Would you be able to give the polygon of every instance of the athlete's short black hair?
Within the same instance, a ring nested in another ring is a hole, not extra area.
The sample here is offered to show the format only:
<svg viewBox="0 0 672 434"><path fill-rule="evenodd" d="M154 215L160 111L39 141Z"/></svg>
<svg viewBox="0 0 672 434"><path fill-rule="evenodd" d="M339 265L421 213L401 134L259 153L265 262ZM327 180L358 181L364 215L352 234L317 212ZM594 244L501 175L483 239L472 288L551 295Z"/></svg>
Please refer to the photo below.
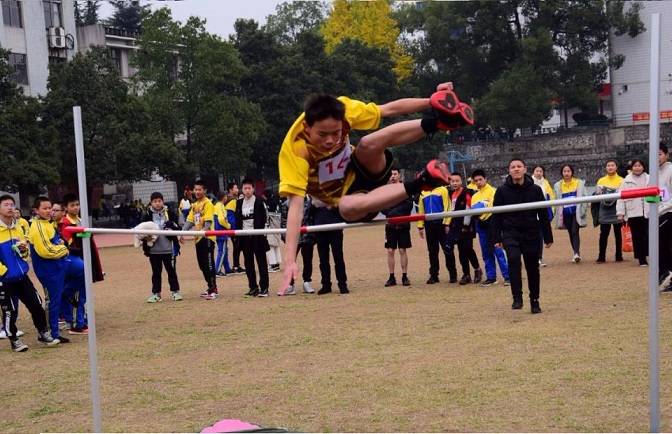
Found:
<svg viewBox="0 0 672 434"><path fill-rule="evenodd" d="M333 118L337 120L344 120L345 116L345 105L334 96L326 94L313 94L307 98L304 104L305 120L308 125L311 126L316 122L329 118Z"/></svg>

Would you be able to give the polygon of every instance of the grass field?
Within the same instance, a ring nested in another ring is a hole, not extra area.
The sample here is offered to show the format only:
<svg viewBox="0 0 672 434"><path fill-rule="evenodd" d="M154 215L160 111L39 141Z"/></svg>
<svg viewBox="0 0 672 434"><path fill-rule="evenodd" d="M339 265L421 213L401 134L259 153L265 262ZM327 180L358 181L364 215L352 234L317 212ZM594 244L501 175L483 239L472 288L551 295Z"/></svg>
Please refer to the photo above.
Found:
<svg viewBox="0 0 672 434"><path fill-rule="evenodd" d="M242 298L247 285L244 275L219 279L221 298L211 303L197 297L204 287L191 245L186 247L177 267L185 298L182 302L165 301L152 305L145 303L150 287L149 263L141 252L130 247L103 249L102 257L108 278L96 286L99 357L104 429L108 431L198 431L222 418L237 418L266 425L307 431L648 431L647 275L627 253L625 263L615 264L610 250L607 264L596 266L597 230L582 229L584 263L571 265L566 233L555 231L556 243L544 253L549 267L542 269L541 315L530 315L527 300L523 311L511 311L510 289L500 284L490 287L448 285L444 269L441 284L428 286L426 247L414 232L414 247L410 251L410 287L382 288L387 276L382 227L347 231L345 244L351 295ZM4 367L0 432L83 431L92 430L86 337L74 336L71 343L57 348L40 348L26 312L19 322L31 351L21 354L10 353L7 341L1 341L0 364ZM660 297L662 429L672 430L671 296L665 294ZM273 295L282 275L272 274ZM320 281L316 258L314 280Z"/></svg>

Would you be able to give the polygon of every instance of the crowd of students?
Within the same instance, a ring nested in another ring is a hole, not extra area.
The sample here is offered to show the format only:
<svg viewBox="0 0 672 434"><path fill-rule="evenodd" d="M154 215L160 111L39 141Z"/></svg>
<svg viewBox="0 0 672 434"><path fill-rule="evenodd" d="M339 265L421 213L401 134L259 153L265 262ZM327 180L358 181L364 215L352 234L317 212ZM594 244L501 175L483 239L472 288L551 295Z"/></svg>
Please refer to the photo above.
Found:
<svg viewBox="0 0 672 434"><path fill-rule="evenodd" d="M41 196L36 199L33 206L34 215L30 223L21 217L12 196L4 195L0 197L0 304L3 316L2 337L9 340L12 350L23 353L29 348L21 339L23 332L17 329L16 324L20 301L26 306L38 333L38 341L49 347L69 342L69 338L60 334L62 330L71 335L87 335L88 329L85 307L86 299L81 239L67 235L63 230L66 226L79 226L79 202L75 196L66 195L61 202L52 202L49 198ZM40 295L28 275L30 258L33 270L45 292L47 299L45 312ZM92 260L94 281L103 280L103 273L94 243Z"/></svg>
<svg viewBox="0 0 672 434"><path fill-rule="evenodd" d="M560 180L551 187L541 166L530 171L522 158L511 159L505 183L496 189L488 183L486 173L476 169L467 183L459 173L450 173L447 163L431 159L416 176L402 181L389 148L412 144L439 131L454 131L474 123L473 109L457 97L452 82L439 83L431 97L400 99L382 104L323 94L308 96L302 112L287 132L279 153L280 193L284 198L285 218L279 218L277 201L256 196L253 180L245 179L239 187L232 183L214 205L203 182L197 181L180 203L181 220L166 207L161 193L153 193L148 208L136 206L133 222L169 230L254 229L286 225L286 251L280 295L296 295L295 280L299 278L298 255L303 256L303 292L325 294L332 292L330 250L334 260L339 293L350 293L343 251L343 231L302 234L301 225L369 221L381 211L392 217L408 213L416 199L419 212L428 213L586 196L585 181L577 178L571 165L561 167ZM595 225L600 227L598 264L605 262L610 231L614 229L616 261L622 261L621 227L626 221L632 232L635 256L641 266L647 266L647 207L642 199L597 202L593 207L577 204L506 214L484 212L476 217L455 217L418 223L418 231L427 244L430 266L427 284L439 284L439 249L444 253L450 283L492 285L497 283L497 268L512 292L513 310L523 307L521 270L523 262L527 270L531 312L539 314L540 266L544 266L542 249L553 244L551 224L568 231L574 263L582 262L580 228L587 226L589 208ZM81 240L68 236L63 227L79 224L79 203L74 197L56 203L45 197L37 197L30 226L15 215L16 205L10 195L0 199L0 303L3 313L3 332L15 351L26 351L16 324L19 300L27 306L38 333L38 341L51 346L67 342L60 329L72 334L87 334ZM196 259L207 288L200 295L208 301L219 298L217 277L244 272L247 276L247 297L269 296L269 273L281 269L280 238L255 235L228 238L208 236L194 238ZM166 269L173 301L182 300L175 262L185 238L167 235L142 237L143 248L152 268L152 293L147 302L161 302L161 273ZM385 287L396 286L395 251L399 250L403 285L410 285L407 249L411 247L410 225L388 225L385 232L389 274ZM595 195L646 185L645 163L634 159L625 180L618 175L616 161L606 161L606 175L598 180ZM667 291L672 291L672 201L660 204L660 285ZM667 162L668 148L662 143L659 154L660 187L672 192L672 164ZM45 313L39 295L27 274L30 260L48 299ZM322 284L317 292L312 286L313 247L317 246ZM422 112L422 118L393 123L381 128L382 119ZM349 140L352 130L376 130L362 137L355 147ZM472 245L477 236L481 247L484 271ZM459 281L454 248L456 247L462 273ZM95 258L97 280L105 276ZM234 251L231 263L228 258L229 240ZM245 269L239 266L242 252Z"/></svg>

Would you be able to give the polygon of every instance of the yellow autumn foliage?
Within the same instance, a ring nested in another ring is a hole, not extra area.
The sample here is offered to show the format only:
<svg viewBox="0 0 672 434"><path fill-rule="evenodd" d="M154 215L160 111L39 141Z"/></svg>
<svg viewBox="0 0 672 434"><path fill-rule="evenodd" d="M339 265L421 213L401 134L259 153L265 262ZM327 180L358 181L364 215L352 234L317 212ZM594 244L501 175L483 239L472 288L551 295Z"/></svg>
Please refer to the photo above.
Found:
<svg viewBox="0 0 672 434"><path fill-rule="evenodd" d="M345 39L351 39L358 40L367 45L388 50L395 64L394 72L398 80L406 78L412 73L413 61L397 43L400 31L396 21L392 18L390 3L386 0L360 1L334 0L332 4L332 12L321 29L325 42L326 53L331 53L338 44Z"/></svg>

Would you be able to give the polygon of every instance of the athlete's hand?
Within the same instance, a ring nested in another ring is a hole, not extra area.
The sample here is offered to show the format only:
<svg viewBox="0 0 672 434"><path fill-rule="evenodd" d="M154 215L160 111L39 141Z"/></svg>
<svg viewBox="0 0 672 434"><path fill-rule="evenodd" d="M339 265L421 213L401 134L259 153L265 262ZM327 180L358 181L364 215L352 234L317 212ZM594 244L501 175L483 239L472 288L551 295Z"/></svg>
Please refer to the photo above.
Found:
<svg viewBox="0 0 672 434"><path fill-rule="evenodd" d="M298 263L294 262L286 262L285 264L283 278L278 293L284 295L285 291L289 286L292 280L297 281L299 276L298 269Z"/></svg>
<svg viewBox="0 0 672 434"><path fill-rule="evenodd" d="M451 82L446 82L438 85L436 90L438 91L447 90L453 90L453 83Z"/></svg>
<svg viewBox="0 0 672 434"><path fill-rule="evenodd" d="M495 243L494 246L496 248L501 248L503 247L502 244L503 243Z"/></svg>

